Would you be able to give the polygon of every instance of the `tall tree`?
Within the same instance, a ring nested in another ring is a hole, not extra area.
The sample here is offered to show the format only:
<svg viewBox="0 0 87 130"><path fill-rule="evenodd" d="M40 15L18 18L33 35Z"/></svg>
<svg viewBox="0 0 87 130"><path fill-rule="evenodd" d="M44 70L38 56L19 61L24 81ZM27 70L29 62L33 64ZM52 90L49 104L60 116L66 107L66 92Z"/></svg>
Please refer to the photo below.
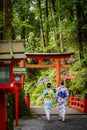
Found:
<svg viewBox="0 0 87 130"><path fill-rule="evenodd" d="M37 1L39 12L40 25L41 36L42 42L43 51L44 51L45 43L44 33L43 29L43 25L42 14L41 6L41 2L42 1L38 0Z"/></svg>
<svg viewBox="0 0 87 130"><path fill-rule="evenodd" d="M1 0L0 3L0 40L3 40L3 0Z"/></svg>
<svg viewBox="0 0 87 130"><path fill-rule="evenodd" d="M21 30L21 39L25 39L25 26L22 25ZM21 17L21 21L24 22L25 20L25 14L22 14ZM22 8L21 11L22 13Z"/></svg>
<svg viewBox="0 0 87 130"><path fill-rule="evenodd" d="M77 28L78 40L80 53L80 58L83 58L82 54L83 52L82 37L82 12L83 10L82 9L81 2L77 0L76 5L76 9L77 23Z"/></svg>
<svg viewBox="0 0 87 130"><path fill-rule="evenodd" d="M4 25L4 29L3 38L5 40L11 40L11 33L12 23L11 25L12 21L12 5L11 0L7 1L9 0L3 0L3 12L4 16L3 19L4 23L3 21Z"/></svg>
<svg viewBox="0 0 87 130"><path fill-rule="evenodd" d="M49 39L49 25L48 12L48 0L46 0L46 47L48 45Z"/></svg>
<svg viewBox="0 0 87 130"><path fill-rule="evenodd" d="M63 52L63 46L62 35L61 22L60 9L60 0L58 0L58 4L57 2L58 6L58 12L59 16L58 17L58 21L60 29L59 30L59 34L60 46L60 51Z"/></svg>
<svg viewBox="0 0 87 130"><path fill-rule="evenodd" d="M76 3L76 9L77 23L77 30L78 40L80 53L80 57L81 59L85 57L83 57L84 51L86 49L83 49L87 47L87 45L86 47L87 43L87 18L86 20L87 14L87 5L86 7L87 3L85 0L82 1L80 0L81 1L77 0Z"/></svg>
<svg viewBox="0 0 87 130"><path fill-rule="evenodd" d="M12 19L12 5L11 0L3 0L3 15L4 13L3 17L4 23L4 28L3 39L5 40L9 40L10 42L11 38L11 31L12 23L11 25ZM13 130L13 111L12 106L13 108L12 103L12 95L10 94L8 94L6 98L6 102L7 112L7 130Z"/></svg>
<svg viewBox="0 0 87 130"><path fill-rule="evenodd" d="M56 26L55 13L55 1L54 0L50 0L51 13L52 18L51 16L52 20L53 28L54 35L53 37L54 39L54 44L56 41Z"/></svg>

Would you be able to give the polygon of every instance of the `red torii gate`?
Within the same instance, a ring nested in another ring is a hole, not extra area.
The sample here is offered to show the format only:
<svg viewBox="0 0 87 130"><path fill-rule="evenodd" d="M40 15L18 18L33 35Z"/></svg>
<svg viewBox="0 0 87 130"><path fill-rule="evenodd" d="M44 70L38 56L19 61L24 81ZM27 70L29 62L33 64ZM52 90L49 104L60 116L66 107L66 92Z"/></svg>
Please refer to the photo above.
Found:
<svg viewBox="0 0 87 130"><path fill-rule="evenodd" d="M71 66L69 65L62 64L60 63L60 59L62 59L70 58L70 56L74 54L73 52L71 53L60 53L62 54L58 53L26 53L27 60L32 59L37 59L37 64L28 64L26 61L22 60L21 59L20 65L21 67L25 67L26 69L29 68L55 68L56 70L56 86L57 88L60 84L60 77L63 77L61 76L60 75L60 68L68 68ZM43 60L45 59L55 59L55 63L51 64L43 64ZM30 99L26 97L25 96L25 100L26 104L30 110ZM22 77L22 84L24 79L24 74ZM70 79L73 79L69 76L66 76ZM24 89L24 85L22 85L22 89Z"/></svg>
<svg viewBox="0 0 87 130"><path fill-rule="evenodd" d="M58 87L60 83L60 77L63 77L61 76L60 75L60 68L68 68L71 66L69 65L62 64L60 63L60 59L62 59L70 58L70 56L74 54L73 52L71 53L60 53L62 54L58 53L26 53L27 60L32 59L37 59L37 64L28 64L26 61L22 60L21 59L20 65L21 67L30 68L55 68L56 70L56 87ZM51 64L43 64L43 60L45 59L55 59L55 63ZM26 104L30 110L30 99L26 97L25 96L25 100ZM24 74L22 77L22 84L24 79ZM66 76L70 79L72 78L70 76ZM24 89L24 85L22 85L22 89Z"/></svg>
<svg viewBox="0 0 87 130"><path fill-rule="evenodd" d="M70 56L74 54L73 52L71 53L26 53L27 60L28 59L37 59L38 61L38 63L36 64L27 64L25 61L25 64L22 60L21 63L22 61L21 65L22 63L25 67L26 68L55 68L56 70L56 87L58 87L60 82L59 83L60 79L60 68L69 68L70 66L69 65L65 65L60 63L60 59L63 59L70 58ZM53 64L46 64L48 65L43 64L43 60L45 59L55 59L55 63Z"/></svg>

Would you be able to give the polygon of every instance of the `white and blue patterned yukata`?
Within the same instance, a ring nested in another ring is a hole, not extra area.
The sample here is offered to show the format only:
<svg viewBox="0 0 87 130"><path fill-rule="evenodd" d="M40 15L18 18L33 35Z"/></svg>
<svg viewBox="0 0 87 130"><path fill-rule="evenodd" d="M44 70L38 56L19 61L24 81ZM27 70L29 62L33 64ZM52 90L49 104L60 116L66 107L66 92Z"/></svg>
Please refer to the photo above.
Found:
<svg viewBox="0 0 87 130"><path fill-rule="evenodd" d="M45 90L44 91L42 97L42 98L44 101L44 107L46 115L46 117L49 121L50 119L51 109L53 101L54 95L54 94L53 90L52 90L48 88Z"/></svg>
<svg viewBox="0 0 87 130"><path fill-rule="evenodd" d="M56 93L58 104L58 112L59 116L63 119L61 120L65 120L66 110L66 100L67 100L69 95L68 90L66 87L62 86L60 86L59 88L58 86Z"/></svg>

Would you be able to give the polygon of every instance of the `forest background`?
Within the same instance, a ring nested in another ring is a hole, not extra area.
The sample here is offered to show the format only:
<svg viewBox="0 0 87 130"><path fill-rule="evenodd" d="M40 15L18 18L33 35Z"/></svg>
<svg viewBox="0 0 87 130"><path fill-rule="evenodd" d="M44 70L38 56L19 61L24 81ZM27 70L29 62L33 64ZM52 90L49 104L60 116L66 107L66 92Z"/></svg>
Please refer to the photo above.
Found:
<svg viewBox="0 0 87 130"><path fill-rule="evenodd" d="M63 75L68 75L74 78L72 79L74 80L66 80L66 85L69 89L70 93L72 90L73 94L83 97L84 97L85 93L87 93L87 2L84 0L0 0L0 40L17 40L24 39L25 41L25 52L34 53L63 53L74 52L74 55L69 59L62 60L61 62L71 65L69 69L64 69L60 70L62 76ZM35 86L36 83L42 79L48 77L52 80L47 81L52 83L52 86L55 92L56 87L55 84L56 83L55 78L55 69L27 69L27 71L25 79L25 92L30 94L31 101L31 105L41 105L40 102L42 93L46 86L47 82ZM55 61L51 60L47 60L49 61L43 61L47 64L48 63L52 63ZM36 63L36 61L34 60L30 60L29 63Z"/></svg>

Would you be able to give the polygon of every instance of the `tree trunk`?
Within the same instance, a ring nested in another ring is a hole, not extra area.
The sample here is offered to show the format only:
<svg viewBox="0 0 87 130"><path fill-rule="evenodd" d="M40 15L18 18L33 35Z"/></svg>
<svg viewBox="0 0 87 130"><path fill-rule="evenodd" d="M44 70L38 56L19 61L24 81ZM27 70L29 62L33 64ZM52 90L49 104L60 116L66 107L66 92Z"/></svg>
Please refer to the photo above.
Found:
<svg viewBox="0 0 87 130"><path fill-rule="evenodd" d="M21 39L25 39L25 26L22 26L21 29ZM24 22L25 21L25 17L23 13L21 16L21 21ZM21 9L21 13L23 11L22 7Z"/></svg>
<svg viewBox="0 0 87 130"><path fill-rule="evenodd" d="M0 24L0 40L3 40L3 14L2 16L3 12L3 0L1 0L0 3L0 11L1 15L0 22L1 26Z"/></svg>
<svg viewBox="0 0 87 130"><path fill-rule="evenodd" d="M83 51L82 38L82 9L80 1L77 1L76 6L76 10L77 22L77 26L78 40L80 53L80 58L82 59L83 58L82 53L83 55Z"/></svg>
<svg viewBox="0 0 87 130"><path fill-rule="evenodd" d="M43 27L42 15L41 6L41 1L39 0L37 0L38 4L39 12L40 21L40 25L41 29L40 27L41 35L42 42L43 52L44 50L45 44L45 40L44 36Z"/></svg>
<svg viewBox="0 0 87 130"><path fill-rule="evenodd" d="M63 52L63 45L62 36L62 32L60 23L61 21L60 22L60 17L59 15L59 20L60 30L59 34L60 44L60 51Z"/></svg>
<svg viewBox="0 0 87 130"><path fill-rule="evenodd" d="M48 0L46 0L46 47L48 45L49 39L49 28L48 15Z"/></svg>
<svg viewBox="0 0 87 130"><path fill-rule="evenodd" d="M61 18L59 8L60 10L60 1L58 0L58 9L59 17L58 21L60 30L59 33L60 45L60 51L63 52L63 45L62 36L61 23Z"/></svg>
<svg viewBox="0 0 87 130"><path fill-rule="evenodd" d="M5 40L9 40L10 42L11 38L11 31L12 23L11 25L12 17L12 7L11 0L4 0L3 3L3 14L4 14L3 18L4 28L3 39ZM12 103L12 95L9 95L9 93L6 97L7 112L7 130L13 130L13 113L12 106L13 108Z"/></svg>
<svg viewBox="0 0 87 130"><path fill-rule="evenodd" d="M3 3L3 10L4 18L3 19L4 23L3 21L4 25L4 29L3 38L5 40L11 40L11 31L12 23L11 25L12 17L12 7L11 0L4 0Z"/></svg>
<svg viewBox="0 0 87 130"><path fill-rule="evenodd" d="M51 0L50 4L51 8L52 21L53 25L53 30L54 34L53 39L54 37L54 44L56 41L56 27L55 14L55 1L53 0Z"/></svg>

